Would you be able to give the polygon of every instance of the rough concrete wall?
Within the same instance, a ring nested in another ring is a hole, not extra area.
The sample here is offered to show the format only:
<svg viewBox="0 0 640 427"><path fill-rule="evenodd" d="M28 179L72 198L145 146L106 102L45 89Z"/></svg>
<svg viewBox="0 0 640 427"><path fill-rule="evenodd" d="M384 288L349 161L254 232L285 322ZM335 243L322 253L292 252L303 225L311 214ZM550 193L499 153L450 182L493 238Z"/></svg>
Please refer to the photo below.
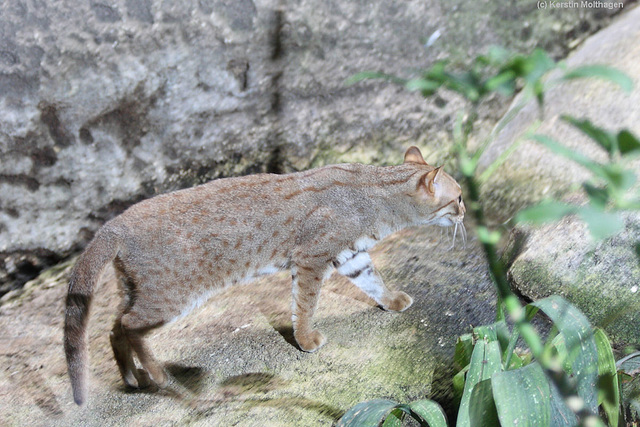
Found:
<svg viewBox="0 0 640 427"><path fill-rule="evenodd" d="M172 1L148 0L78 1L7 0L0 7L0 293L24 282L44 267L83 247L102 223L139 199L219 177L263 171L284 172L338 160L360 160L380 163L397 161L407 145L418 143L435 162L447 156L447 129L461 102L446 93L433 105L425 104L420 97L387 85L369 83L346 89L343 81L358 70L379 69L404 75L443 56L452 55L461 62L493 42L524 49L540 44L561 55L583 33L593 31L607 19L601 12L540 13L531 1L454 2L414 0L400 2L349 0L319 2L307 0L224 0ZM442 37L430 50L423 47L424 41L438 29ZM503 103L488 107L484 118L498 119Z"/></svg>

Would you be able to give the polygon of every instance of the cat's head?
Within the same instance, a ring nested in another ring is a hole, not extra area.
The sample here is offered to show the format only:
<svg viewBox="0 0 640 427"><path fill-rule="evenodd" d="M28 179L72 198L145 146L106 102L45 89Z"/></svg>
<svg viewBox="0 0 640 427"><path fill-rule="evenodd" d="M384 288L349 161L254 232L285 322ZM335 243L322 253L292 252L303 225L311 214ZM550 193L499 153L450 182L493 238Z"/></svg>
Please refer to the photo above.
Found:
<svg viewBox="0 0 640 427"><path fill-rule="evenodd" d="M435 167L428 165L417 147L413 146L406 151L404 158L404 164L422 169L425 173L415 174L418 176L414 198L418 201L422 222L445 227L457 225L462 223L466 209L462 197L462 193L460 185L440 167Z"/></svg>

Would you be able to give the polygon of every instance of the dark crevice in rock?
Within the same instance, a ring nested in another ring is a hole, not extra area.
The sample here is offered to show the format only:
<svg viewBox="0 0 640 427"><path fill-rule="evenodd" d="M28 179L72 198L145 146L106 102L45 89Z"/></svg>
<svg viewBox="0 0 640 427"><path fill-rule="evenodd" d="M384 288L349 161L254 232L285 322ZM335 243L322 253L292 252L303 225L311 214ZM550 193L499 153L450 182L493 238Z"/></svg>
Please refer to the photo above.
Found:
<svg viewBox="0 0 640 427"><path fill-rule="evenodd" d="M0 182L8 183L14 185L21 185L26 187L29 191L34 192L40 188L40 184L38 180L34 178L27 175L21 174L16 175L6 174L0 174Z"/></svg>
<svg viewBox="0 0 640 427"><path fill-rule="evenodd" d="M57 154L53 148L49 146L45 146L45 147L33 149L30 153L30 156L34 164L34 169L37 169L39 167L49 167L55 165L58 159Z"/></svg>
<svg viewBox="0 0 640 427"><path fill-rule="evenodd" d="M64 257L49 250L41 248L28 251L18 251L9 253L5 252L0 252L0 297L10 291L23 287L25 283L37 277L44 269L52 266L60 262Z"/></svg>
<svg viewBox="0 0 640 427"><path fill-rule="evenodd" d="M102 224L113 218L123 212L128 208L133 205L149 197L149 195L139 194L138 195L126 200L117 199L98 209L88 215L89 219L96 221Z"/></svg>
<svg viewBox="0 0 640 427"><path fill-rule="evenodd" d="M57 145L64 148L69 146L75 142L73 136L67 132L66 128L60 120L58 114L58 109L55 105L42 102L37 106L40 110L41 114L40 118L43 124L47 126L49 133L51 137Z"/></svg>
<svg viewBox="0 0 640 427"><path fill-rule="evenodd" d="M283 155L281 146L275 146L271 152L267 163L266 168L267 173L281 174L286 172L284 166L285 159Z"/></svg>
<svg viewBox="0 0 640 427"><path fill-rule="evenodd" d="M227 70L231 73L238 82L239 88L242 92L246 91L248 87L248 77L249 63L247 59L233 59L228 62L227 66Z"/></svg>

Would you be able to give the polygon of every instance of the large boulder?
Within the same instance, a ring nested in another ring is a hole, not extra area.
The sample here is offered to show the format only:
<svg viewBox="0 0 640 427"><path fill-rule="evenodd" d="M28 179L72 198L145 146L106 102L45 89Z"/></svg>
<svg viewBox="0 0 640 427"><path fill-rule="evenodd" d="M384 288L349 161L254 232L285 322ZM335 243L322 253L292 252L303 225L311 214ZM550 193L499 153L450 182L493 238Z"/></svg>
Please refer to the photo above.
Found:
<svg viewBox="0 0 640 427"><path fill-rule="evenodd" d="M522 228L513 233L507 256L512 283L524 296L535 299L554 294L563 295L585 312L595 325L604 327L615 341L640 345L640 264L633 247L640 239L640 213L630 213L625 218L626 228L619 235L601 242L594 242L583 224L577 218L568 218L556 224L540 228ZM588 39L565 63L570 67L588 64L606 64L622 70L634 80L633 93L625 94L612 84L597 80L579 80L557 86L545 94L544 118L537 132L549 136L571 148L599 161L605 160L606 156L599 146L559 118L563 114L589 119L597 125L612 130L629 129L640 135L640 20L640 8L634 8L615 23ZM570 160L555 155L536 143L530 141L522 144L484 187L483 193L493 217L502 221L511 217L521 208L547 197L561 198L580 203L585 201L575 188L590 177L589 172ZM533 101L523 109L498 135L481 160L483 168L528 130L538 117L538 107ZM640 160L629 164L640 177Z"/></svg>
<svg viewBox="0 0 640 427"><path fill-rule="evenodd" d="M493 43L506 43L520 50L540 44L560 56L575 42L605 23L615 10L583 10L577 20L574 11L540 12L527 2L446 2L412 0L396 4L383 1L293 2L240 0L79 2L68 0L35 3L22 0L8 0L0 5L0 294L35 276L41 269L82 248L103 222L142 198L218 177L263 171L282 172L339 160L360 160L382 163L399 159L407 145L420 143L433 160L446 158L450 118L461 103L444 93L434 106L425 105L419 96L374 83L345 89L344 80L359 70L384 68L387 72L407 73L446 54L461 62ZM483 111L490 125L496 121L502 106L498 103ZM443 35L427 50L423 42L438 30Z"/></svg>
<svg viewBox="0 0 640 427"><path fill-rule="evenodd" d="M390 288L408 292L415 302L405 313L385 312L344 277L335 275L324 285L314 322L329 342L314 354L299 351L293 338L290 319L291 277L284 273L270 276L246 285L228 288L186 317L149 334L149 344L170 375L170 385L163 391L125 389L112 355L108 336L119 301L113 269L109 268L96 288L89 324L90 378L89 402L80 409L73 402L62 349L63 312L69 272L75 259L47 270L36 279L0 299L0 326L4 339L0 352L0 425L97 426L171 424L265 426L311 426L332 424L348 409L361 401L382 397L407 402L430 397L442 404L452 416L455 412L451 386L453 372L451 356L457 335L468 332L471 325L489 324L495 317L495 296L478 241L448 250L451 243L438 229L407 229L386 239L372 251L372 259Z"/></svg>

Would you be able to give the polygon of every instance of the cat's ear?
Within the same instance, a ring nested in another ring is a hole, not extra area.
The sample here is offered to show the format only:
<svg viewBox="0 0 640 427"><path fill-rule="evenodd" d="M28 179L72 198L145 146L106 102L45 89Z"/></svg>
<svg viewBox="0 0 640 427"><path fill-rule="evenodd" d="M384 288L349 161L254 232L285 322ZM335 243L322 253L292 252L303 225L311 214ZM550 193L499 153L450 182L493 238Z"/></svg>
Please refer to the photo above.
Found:
<svg viewBox="0 0 640 427"><path fill-rule="evenodd" d="M428 165L427 164L422 155L420 151L416 146L411 146L406 152L404 158L404 163L415 163L419 164Z"/></svg>
<svg viewBox="0 0 640 427"><path fill-rule="evenodd" d="M434 169L428 173L423 176L422 181L423 186L429 195L435 195L437 185L440 178L442 174L443 167L441 166Z"/></svg>

